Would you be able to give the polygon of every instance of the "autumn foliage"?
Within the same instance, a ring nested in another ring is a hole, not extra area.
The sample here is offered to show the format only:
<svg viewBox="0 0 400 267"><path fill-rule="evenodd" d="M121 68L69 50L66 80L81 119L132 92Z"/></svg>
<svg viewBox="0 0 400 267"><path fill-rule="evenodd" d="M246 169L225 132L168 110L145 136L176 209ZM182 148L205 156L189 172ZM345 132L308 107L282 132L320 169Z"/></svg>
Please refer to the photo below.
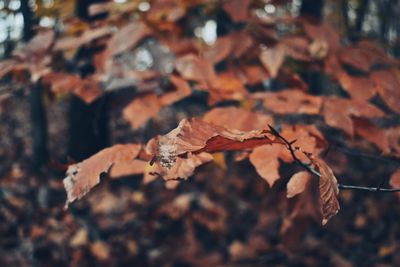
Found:
<svg viewBox="0 0 400 267"><path fill-rule="evenodd" d="M285 180L284 195L295 203L279 229L282 236L289 236L297 222L309 218L324 225L340 211L340 186L348 184L338 173L352 166L341 165L328 157L334 147L339 145L398 160L400 156L400 127L397 120L400 110L400 76L399 61L389 55L376 43L370 40L348 41L330 24L306 17L260 15L257 1L152 1L149 11L134 0L117 8L117 4L109 2L91 5L91 15L106 13L106 18L89 22L72 18L66 19L64 30L40 29L30 42L14 51L12 58L0 62L0 78L23 84L40 84L51 101L73 94L89 105L103 98L111 99L110 109L121 110L118 114L129 126L129 134L140 133L154 121L160 121L163 113L172 110L176 115L173 123L162 121L166 126L155 135L136 138L134 142L114 144L77 163L69 164L63 183L67 194L66 207L88 194L105 177L115 180L129 176L142 177L144 185L162 178L168 188L173 189L195 178L197 172L205 173L204 165L218 165L224 172L220 176L227 179L232 165L247 162L270 189ZM205 17L216 18L213 14L223 14L229 26L211 42L190 32L197 11ZM392 188L400 188L400 169L396 169L389 180ZM91 67L84 75L78 71L79 60ZM200 217L209 228L218 231L219 224ZM312 81L309 72L326 81L322 85ZM281 9L286 1L273 1ZM80 51L87 51L83 57L77 60ZM376 184L368 186L376 187L382 177L376 177ZM177 110L179 105L190 112ZM191 105L203 108L191 110Z"/></svg>

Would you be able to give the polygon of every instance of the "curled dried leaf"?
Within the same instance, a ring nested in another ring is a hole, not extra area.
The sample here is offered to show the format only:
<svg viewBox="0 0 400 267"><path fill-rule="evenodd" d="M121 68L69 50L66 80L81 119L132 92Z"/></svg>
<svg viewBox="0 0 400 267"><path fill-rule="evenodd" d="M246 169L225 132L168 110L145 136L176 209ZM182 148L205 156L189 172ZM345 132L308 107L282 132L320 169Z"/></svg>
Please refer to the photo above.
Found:
<svg viewBox="0 0 400 267"><path fill-rule="evenodd" d="M107 173L114 164L132 162L139 154L141 149L141 145L135 144L126 144L124 145L115 145L109 148L107 148L101 151L87 159L79 163L69 166L67 172L67 176L63 181L67 196L66 207L75 200L81 198L85 195L96 185L100 182L100 175L103 173Z"/></svg>
<svg viewBox="0 0 400 267"><path fill-rule="evenodd" d="M319 181L320 203L320 207L322 215L322 224L324 225L334 216L339 212L340 206L338 201L337 196L339 192L337 180L332 171L330 167L322 160L318 158L312 157L313 163L320 174Z"/></svg>

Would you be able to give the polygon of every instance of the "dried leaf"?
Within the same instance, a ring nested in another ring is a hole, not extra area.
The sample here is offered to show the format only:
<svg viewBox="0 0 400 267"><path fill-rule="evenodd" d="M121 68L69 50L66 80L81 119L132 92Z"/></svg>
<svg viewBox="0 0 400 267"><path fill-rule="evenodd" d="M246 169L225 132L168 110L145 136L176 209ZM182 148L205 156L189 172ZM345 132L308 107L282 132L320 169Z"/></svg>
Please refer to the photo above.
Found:
<svg viewBox="0 0 400 267"><path fill-rule="evenodd" d="M53 43L55 35L54 31L50 30L46 30L39 33L33 37L22 51L18 51L18 50L13 54L18 57L19 57L24 60L30 60L32 61L42 57L46 55L47 52L50 48Z"/></svg>
<svg viewBox="0 0 400 267"><path fill-rule="evenodd" d="M395 112L400 113L400 70L392 68L391 69L385 70L374 71L371 75L372 80L374 81L376 85L380 95L387 105Z"/></svg>
<svg viewBox="0 0 400 267"><path fill-rule="evenodd" d="M247 94L247 90L242 83L236 76L228 72L224 72L226 73L219 74L212 79L210 84L208 104L213 105L219 102L226 100L235 100L239 101L244 99Z"/></svg>
<svg viewBox="0 0 400 267"><path fill-rule="evenodd" d="M151 118L158 114L162 107L160 102L158 98L155 94L151 93L141 97L137 97L126 106L123 110L123 117L130 123L132 130L136 130L143 125Z"/></svg>
<svg viewBox="0 0 400 267"><path fill-rule="evenodd" d="M273 93L266 93L254 95L257 98L262 98L264 106L268 109L276 113L281 114L319 114L321 109L322 101L320 97L307 94L302 91L298 90L284 90L279 92Z"/></svg>
<svg viewBox="0 0 400 267"><path fill-rule="evenodd" d="M212 124L195 119L188 120L184 119L179 123L178 127L167 134L163 136L158 136L149 141L146 148L147 153L153 155L162 168L170 169L174 166L178 157L183 157L190 152L194 153L207 152L209 153L221 151L249 149L265 144L278 143L282 142L271 136L267 130L257 130L248 132L244 132L236 130L229 130L223 127Z"/></svg>
<svg viewBox="0 0 400 267"><path fill-rule="evenodd" d="M329 52L336 52L340 47L340 37L338 33L334 28L329 25L325 24L321 24L303 23L303 26L306 33L309 37L315 41L323 42L327 44L328 46Z"/></svg>
<svg viewBox="0 0 400 267"><path fill-rule="evenodd" d="M202 59L193 54L187 54L187 55L177 58L175 62L175 66L177 70L184 79L196 81L201 82L208 82L212 80L215 76L214 68L212 62Z"/></svg>
<svg viewBox="0 0 400 267"><path fill-rule="evenodd" d="M144 173L148 162L142 160L137 159L127 162L119 162L114 164L109 172L109 177L112 178L116 178L126 176L130 176L142 174Z"/></svg>
<svg viewBox="0 0 400 267"><path fill-rule="evenodd" d="M220 108L215 108L206 113L203 117L203 121L211 123L225 127L229 129L234 129L244 131L250 131L256 129L261 129L265 128L268 124L272 125L273 121L272 117L268 115L254 112L247 111L243 109L235 107L222 107ZM231 118L235 118L234 120Z"/></svg>
<svg viewBox="0 0 400 267"><path fill-rule="evenodd" d="M192 91L187 81L184 80L178 76L174 75L170 75L169 79L176 89L172 91L168 91L164 93L159 97L160 103L163 106L167 106L172 104L190 95L191 95Z"/></svg>
<svg viewBox="0 0 400 267"><path fill-rule="evenodd" d="M296 173L292 176L287 184L287 198L291 198L303 192L308 184L308 183L311 178L311 176L309 172L305 171L301 171Z"/></svg>
<svg viewBox="0 0 400 267"><path fill-rule="evenodd" d="M383 117L384 113L379 109L375 106L366 102L361 101L357 100L351 100L342 98L332 97L328 97L324 99L323 108L323 114L325 121L329 126L342 129L350 136L354 136L354 127L352 117L370 118L379 117Z"/></svg>
<svg viewBox="0 0 400 267"><path fill-rule="evenodd" d="M281 67L284 61L285 57L285 50L282 46L278 45L276 46L271 48L267 48L262 50L260 56L260 60L265 68L267 69L271 77L274 78L278 75L279 70Z"/></svg>
<svg viewBox="0 0 400 267"><path fill-rule="evenodd" d="M141 149L141 145L133 144L128 144L124 145L115 145L109 148L107 148L101 151L87 159L79 163L69 166L67 172L67 176L63 181L65 189L67 192L67 196L66 207L75 200L81 198L85 195L96 185L100 182L100 175L103 173L107 173L114 164L125 162L131 162L138 156Z"/></svg>
<svg viewBox="0 0 400 267"><path fill-rule="evenodd" d="M224 1L223 5L223 9L228 13L234 22L238 22L247 20L249 15L248 13L249 11L250 0L232 0L228 1Z"/></svg>
<svg viewBox="0 0 400 267"><path fill-rule="evenodd" d="M159 175L165 180L186 179L192 175L196 167L208 162L213 161L213 157L210 153L201 152L203 153L196 154L188 153L186 158L178 157L173 167L169 169L170 168L164 168L160 165L156 164L152 171L149 175Z"/></svg>
<svg viewBox="0 0 400 267"><path fill-rule="evenodd" d="M134 21L119 29L118 31L109 41L107 49L112 56L119 54L128 50L132 48L137 45L139 41L145 37L150 35L152 32L148 26L144 23L140 21Z"/></svg>
<svg viewBox="0 0 400 267"><path fill-rule="evenodd" d="M346 47L341 49L338 55L339 57L340 62L362 71L368 73L375 62L375 59L371 53L367 50L361 48L355 47Z"/></svg>
<svg viewBox="0 0 400 267"><path fill-rule="evenodd" d="M334 216L339 212L340 206L338 201L337 196L339 192L337 180L332 171L330 167L322 160L318 158L313 157L312 160L317 170L321 175L319 179L320 204L322 215L322 224L324 225Z"/></svg>
<svg viewBox="0 0 400 267"><path fill-rule="evenodd" d="M271 188L275 182L280 178L279 169L280 164L278 158L286 149L284 146L277 144L269 145L260 146L255 148L250 155L250 161L255 168L258 174L268 183Z"/></svg>
<svg viewBox="0 0 400 267"><path fill-rule="evenodd" d="M358 77L349 75L345 72L341 72L338 76L338 79L341 85L346 92L348 92L353 99L361 101L367 101L371 99L377 92L376 88L372 80L367 77Z"/></svg>

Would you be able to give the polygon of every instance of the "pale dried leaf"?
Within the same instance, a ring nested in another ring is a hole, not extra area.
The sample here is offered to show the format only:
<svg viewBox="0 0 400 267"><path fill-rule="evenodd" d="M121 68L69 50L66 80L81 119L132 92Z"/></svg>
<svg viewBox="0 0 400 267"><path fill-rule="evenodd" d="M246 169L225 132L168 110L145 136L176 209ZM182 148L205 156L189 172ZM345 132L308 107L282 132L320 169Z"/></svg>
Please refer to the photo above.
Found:
<svg viewBox="0 0 400 267"><path fill-rule="evenodd" d="M287 198L291 198L303 192L308 184L309 181L311 177L310 173L306 171L301 171L296 173L292 176L287 184Z"/></svg>
<svg viewBox="0 0 400 267"><path fill-rule="evenodd" d="M337 196L339 192L337 180L332 171L330 167L322 160L314 157L312 160L314 165L321 175L319 179L320 204L322 215L322 224L324 225L334 216L339 212L340 206L338 201Z"/></svg>
<svg viewBox="0 0 400 267"><path fill-rule="evenodd" d="M131 162L138 156L141 149L141 145L133 144L127 144L125 145L115 145L109 148L107 148L99 152L87 159L79 163L69 166L67 172L67 176L63 181L67 196L66 207L75 200L81 198L85 195L96 185L100 182L100 175L103 173L107 173L112 166L117 163L127 162Z"/></svg>

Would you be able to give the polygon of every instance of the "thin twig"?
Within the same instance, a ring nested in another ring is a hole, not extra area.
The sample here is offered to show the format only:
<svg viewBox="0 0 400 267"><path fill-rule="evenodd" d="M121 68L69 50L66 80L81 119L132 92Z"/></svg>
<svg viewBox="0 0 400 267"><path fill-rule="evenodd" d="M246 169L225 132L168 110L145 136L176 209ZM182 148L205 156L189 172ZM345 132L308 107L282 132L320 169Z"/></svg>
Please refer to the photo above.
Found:
<svg viewBox="0 0 400 267"><path fill-rule="evenodd" d="M285 138L275 129L272 126L268 125L269 128L272 134L281 140L285 144L287 148L290 152L293 158L298 164L309 172L319 177L322 175L309 164L303 162L296 156L295 151L300 150L304 155L309 156L306 152L302 151L297 147L293 148L292 144L293 145L296 141L296 140L290 142ZM350 185L338 184L338 188L341 189L345 189L361 191L374 192L383 192L387 193L400 192L400 188L386 189L388 188L382 188L386 180L387 179L382 179L378 187L370 187L358 186Z"/></svg>

